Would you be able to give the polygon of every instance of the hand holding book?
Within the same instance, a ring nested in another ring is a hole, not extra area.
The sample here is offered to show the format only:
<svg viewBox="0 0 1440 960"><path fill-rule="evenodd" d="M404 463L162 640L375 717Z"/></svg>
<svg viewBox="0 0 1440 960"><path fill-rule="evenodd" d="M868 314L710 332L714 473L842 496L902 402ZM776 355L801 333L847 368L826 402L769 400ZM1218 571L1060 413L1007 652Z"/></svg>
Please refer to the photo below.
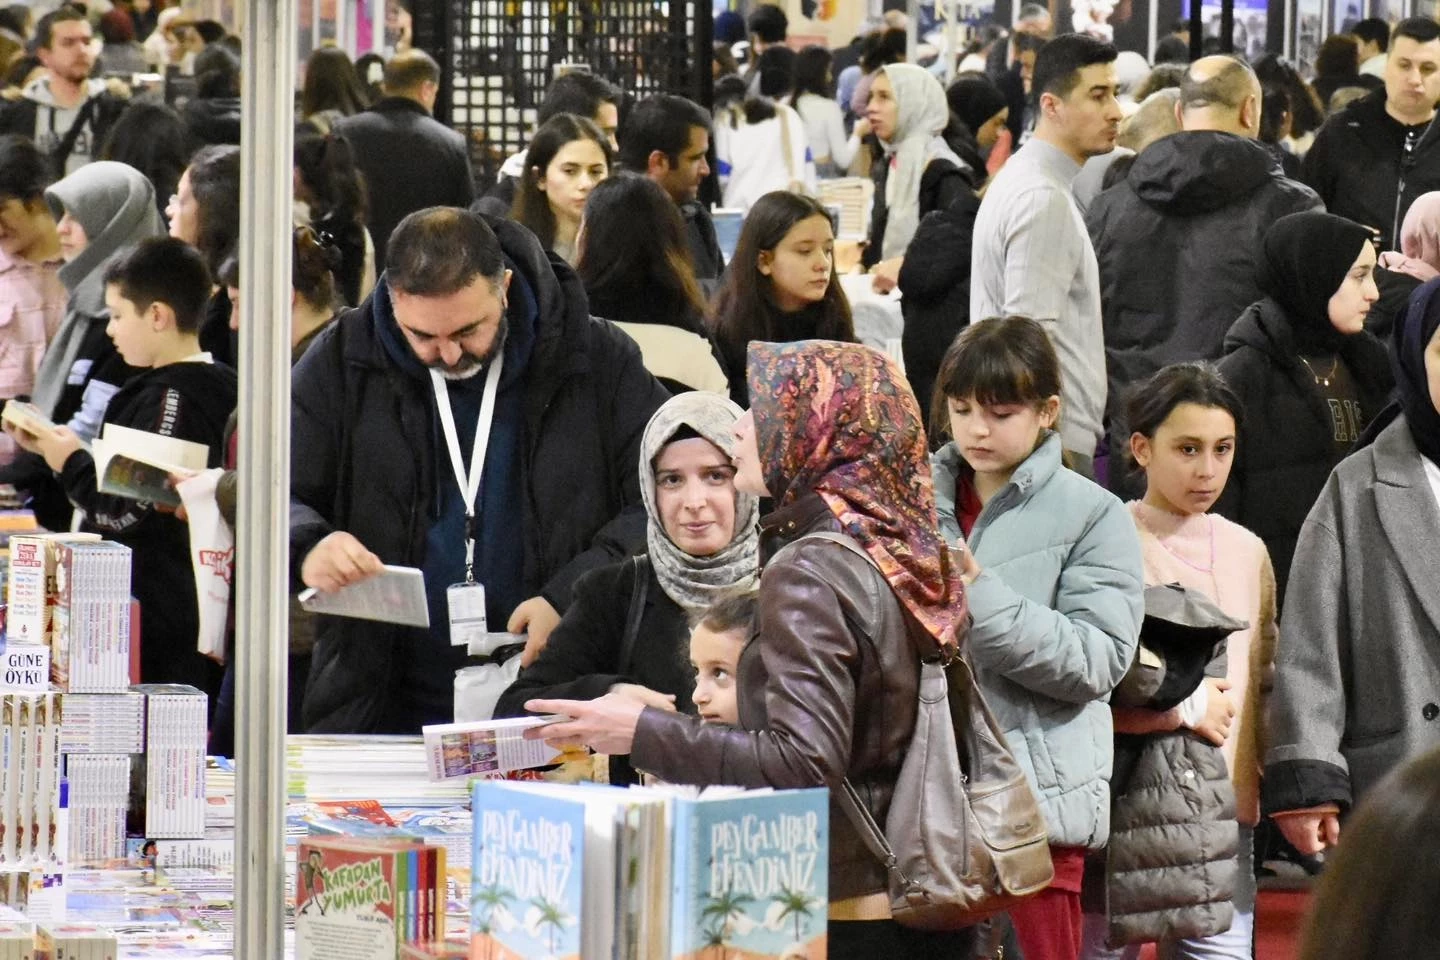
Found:
<svg viewBox="0 0 1440 960"><path fill-rule="evenodd" d="M543 739L552 746L562 750L566 745L581 743L597 752L610 755L628 755L631 751L639 719L646 707L644 702L623 694L610 693L600 698L590 701L558 700L530 700L524 706L528 712L545 715L564 714L572 719L526 730L525 739Z"/></svg>

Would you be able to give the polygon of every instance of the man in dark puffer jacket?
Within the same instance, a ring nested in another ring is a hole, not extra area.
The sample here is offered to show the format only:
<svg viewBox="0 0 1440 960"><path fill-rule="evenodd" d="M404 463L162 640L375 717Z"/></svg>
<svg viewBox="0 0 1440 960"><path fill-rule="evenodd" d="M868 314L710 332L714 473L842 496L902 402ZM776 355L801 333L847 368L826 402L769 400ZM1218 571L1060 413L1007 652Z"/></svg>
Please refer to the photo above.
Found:
<svg viewBox="0 0 1440 960"><path fill-rule="evenodd" d="M1265 230L1279 217L1322 206L1314 191L1283 176L1266 148L1258 142L1261 87L1252 69L1229 55L1199 59L1185 76L1180 95L1182 131L1152 143L1135 160L1127 177L1094 201L1087 219L1100 267L1109 389L1107 406L1112 440L1124 441L1129 432L1113 423L1127 388L1172 363L1221 357L1225 334L1239 313L1261 297L1255 271Z"/></svg>
<svg viewBox="0 0 1440 960"><path fill-rule="evenodd" d="M645 424L669 394L645 370L635 343L607 322L590 318L579 280L562 261L548 257L531 234L515 224L452 208L430 208L408 216L393 233L387 270L369 299L322 334L294 371L291 549L295 583L331 590L375 572L381 562L422 568L432 624L429 631L353 619L321 618L304 708L304 726L312 732L418 732L420 726L453 718L453 671L465 663L465 648L450 646L446 587L464 581L467 530L474 538L474 579L484 586L489 629L528 630L535 647L570 603L574 582L583 573L643 548L646 522L638 487L639 442ZM443 385L467 476L490 366L502 358L481 487L470 523L435 395Z"/></svg>

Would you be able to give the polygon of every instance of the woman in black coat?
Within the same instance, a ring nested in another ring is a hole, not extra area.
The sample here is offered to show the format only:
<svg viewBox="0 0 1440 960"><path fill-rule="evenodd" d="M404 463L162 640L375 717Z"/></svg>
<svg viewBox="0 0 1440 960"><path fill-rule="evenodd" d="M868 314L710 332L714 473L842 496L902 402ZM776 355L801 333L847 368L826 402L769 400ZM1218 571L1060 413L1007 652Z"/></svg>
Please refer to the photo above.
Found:
<svg viewBox="0 0 1440 960"><path fill-rule="evenodd" d="M1334 466L1340 462L1386 402L1393 382L1384 345L1363 327L1379 295L1373 275L1376 259L1369 231L1354 221L1314 211L1282 217L1266 232L1261 279L1266 298L1247 308L1227 334L1220 369L1243 403L1246 420L1230 481L1215 510L1252 530L1263 539L1273 561L1279 594L1282 598L1299 530Z"/></svg>
<svg viewBox="0 0 1440 960"><path fill-rule="evenodd" d="M577 582L573 601L538 658L497 701L496 717L525 716L524 704L531 699L594 699L611 692L630 694L651 707L693 713L694 672L689 661L689 617L702 612L720 595L753 586L758 578L758 500L735 490L731 429L743 411L716 393L692 392L678 395L660 407L648 425L641 443L641 487L649 521L646 554L589 572ZM627 763L611 758L611 782L628 782L634 778Z"/></svg>

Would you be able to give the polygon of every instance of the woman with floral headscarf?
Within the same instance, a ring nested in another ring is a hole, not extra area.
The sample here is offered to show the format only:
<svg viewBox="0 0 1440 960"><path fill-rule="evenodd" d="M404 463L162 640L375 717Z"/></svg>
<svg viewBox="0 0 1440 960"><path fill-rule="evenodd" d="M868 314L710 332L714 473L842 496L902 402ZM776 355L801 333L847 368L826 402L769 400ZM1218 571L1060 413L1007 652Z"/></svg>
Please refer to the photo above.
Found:
<svg viewBox="0 0 1440 960"><path fill-rule="evenodd" d="M743 411L723 396L691 391L672 398L656 410L641 439L640 486L648 518L647 552L591 572L576 582L575 599L539 656L498 700L495 716L523 716L525 701L535 698L592 698L615 692L660 709L694 712L691 694L695 679L686 656L689 633L687 619L701 615L720 595L753 586L759 574L758 499L736 489L732 430ZM628 782L633 779L628 763L611 758L610 782Z"/></svg>
<svg viewBox="0 0 1440 960"><path fill-rule="evenodd" d="M575 718L544 728L547 739L585 742L601 752L629 753L635 766L674 782L785 788L838 787L845 777L858 787L876 821L883 823L916 720L920 659L958 648L967 618L960 564L939 536L920 410L902 375L888 357L863 346L811 340L793 344L752 343L747 356L752 410L735 426L736 489L773 497L777 509L761 521L762 566L757 634L743 649L737 670L740 728L712 725L612 695L593 702L531 701L526 708ZM830 825L828 955L834 960L901 956L917 950L938 957L968 957L969 932L927 933L901 927L890 918L886 870L870 853L846 815L832 803Z"/></svg>
<svg viewBox="0 0 1440 960"><path fill-rule="evenodd" d="M866 117L884 152L876 165L876 190L869 240L862 263L875 274L875 288L883 293L896 286L902 261L919 225L928 212L947 209L954 200L972 191L971 171L941 137L951 117L943 86L926 69L911 64L891 64L880 69L872 83Z"/></svg>

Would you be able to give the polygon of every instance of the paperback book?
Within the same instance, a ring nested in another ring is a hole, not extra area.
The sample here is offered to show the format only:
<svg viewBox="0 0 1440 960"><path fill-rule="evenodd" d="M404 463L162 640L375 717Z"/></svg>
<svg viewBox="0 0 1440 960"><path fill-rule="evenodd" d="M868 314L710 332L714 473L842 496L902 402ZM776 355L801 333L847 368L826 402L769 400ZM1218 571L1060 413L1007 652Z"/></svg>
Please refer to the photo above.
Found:
<svg viewBox="0 0 1440 960"><path fill-rule="evenodd" d="M176 508L183 502L171 481L172 475L193 476L208 467L209 447L203 444L107 423L92 444L98 489L103 493Z"/></svg>
<svg viewBox="0 0 1440 960"><path fill-rule="evenodd" d="M297 960L397 960L402 944L430 941L443 934L445 902L443 880L445 874L444 851L406 838L309 837L301 842L297 854L296 909L295 913L296 953Z"/></svg>

